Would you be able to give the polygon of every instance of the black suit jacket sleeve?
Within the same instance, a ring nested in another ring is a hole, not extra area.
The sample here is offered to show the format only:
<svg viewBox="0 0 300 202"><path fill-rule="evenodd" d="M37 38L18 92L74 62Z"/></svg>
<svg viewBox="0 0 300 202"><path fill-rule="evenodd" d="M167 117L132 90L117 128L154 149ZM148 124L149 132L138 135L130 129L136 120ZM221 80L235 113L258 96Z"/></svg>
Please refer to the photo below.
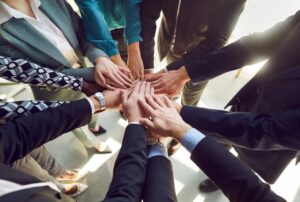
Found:
<svg viewBox="0 0 300 202"><path fill-rule="evenodd" d="M62 134L70 131L78 127L80 127L90 122L91 116L91 108L89 102L85 99L77 101L54 108L39 112L30 116L24 117L11 121L0 127L0 163L9 164L16 160L21 158L34 149L56 138Z"/></svg>
<svg viewBox="0 0 300 202"><path fill-rule="evenodd" d="M222 146L215 141L207 137L198 144L192 153L191 158L206 175L215 182L217 186L221 189L231 202L259 202L281 202L286 200L277 195L271 190L269 185L264 183L246 166L235 157L227 150Z"/></svg>
<svg viewBox="0 0 300 202"><path fill-rule="evenodd" d="M271 28L262 33L258 33L242 38L236 42L216 51L205 56L199 55L197 56L189 57L188 53L185 57L183 61L174 62L167 67L169 70L176 69L184 65L192 81L197 81L210 79L226 72L240 68L240 67L258 62L268 58L274 53L284 39L288 34L300 21L300 10L296 14L288 18L284 21L277 24Z"/></svg>
<svg viewBox="0 0 300 202"><path fill-rule="evenodd" d="M177 201L176 195L175 193L174 180L172 166L170 160L165 157L161 156L156 156L149 159L148 158L147 165L147 174L146 181L144 186L143 199L144 202L152 202L156 201L163 202L170 202Z"/></svg>
<svg viewBox="0 0 300 202"><path fill-rule="evenodd" d="M121 148L114 167L113 178L109 188L109 190L104 201L106 202L119 201L123 201L140 202L141 200L143 187L146 176L147 159L146 156L146 131L144 127L140 125L129 125L126 129Z"/></svg>
<svg viewBox="0 0 300 202"><path fill-rule="evenodd" d="M190 51L184 56L184 60L188 61L196 59L201 57L224 46L230 37L235 26L244 8L246 0L237 0L231 1L224 1L224 2L220 4L216 14L211 18L208 25L208 29L205 36L205 39L200 42L195 48ZM181 18L179 23L186 23L187 19Z"/></svg>
<svg viewBox="0 0 300 202"><path fill-rule="evenodd" d="M141 56L144 64L144 68L147 69L153 69L154 67L154 55L155 39L156 27L157 29L156 23L156 19L157 21L160 16L161 8L161 0L143 0L141 4L140 14L141 22L141 36L143 40L143 41L140 42Z"/></svg>
<svg viewBox="0 0 300 202"><path fill-rule="evenodd" d="M299 134L300 124L300 109L290 110L287 111L269 114L261 113L239 112L231 112L186 106L183 106L180 114L185 121L194 127L208 134L211 134L225 140L229 140L230 142L239 146L253 149L274 150L281 150L285 147L294 150L300 150L300 139ZM275 142L280 145L268 144L271 142ZM266 141L271 139L273 141Z"/></svg>

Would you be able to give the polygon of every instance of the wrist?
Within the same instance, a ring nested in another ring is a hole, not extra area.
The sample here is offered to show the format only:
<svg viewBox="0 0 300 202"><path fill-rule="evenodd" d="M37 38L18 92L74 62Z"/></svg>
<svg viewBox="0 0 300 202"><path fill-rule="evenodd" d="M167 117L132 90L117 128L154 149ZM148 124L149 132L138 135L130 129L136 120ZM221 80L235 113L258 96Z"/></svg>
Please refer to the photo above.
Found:
<svg viewBox="0 0 300 202"><path fill-rule="evenodd" d="M176 69L179 78L180 78L181 81L186 82L190 80L190 79L185 67L183 65L182 67L177 70Z"/></svg>
<svg viewBox="0 0 300 202"><path fill-rule="evenodd" d="M174 131L172 136L180 142L181 142L182 139L187 132L192 128L189 124L183 123L184 124L179 124L175 131Z"/></svg>
<svg viewBox="0 0 300 202"><path fill-rule="evenodd" d="M129 55L133 54L137 54L141 52L140 51L139 42L135 42L131 44L128 46L128 53Z"/></svg>

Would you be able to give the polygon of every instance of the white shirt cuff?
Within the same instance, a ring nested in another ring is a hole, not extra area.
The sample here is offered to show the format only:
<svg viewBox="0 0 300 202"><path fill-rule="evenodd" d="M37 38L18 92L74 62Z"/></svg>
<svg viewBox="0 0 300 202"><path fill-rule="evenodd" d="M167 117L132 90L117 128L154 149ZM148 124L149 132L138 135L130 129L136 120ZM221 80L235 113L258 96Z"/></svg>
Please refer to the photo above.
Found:
<svg viewBox="0 0 300 202"><path fill-rule="evenodd" d="M92 101L88 98L86 98L90 105L92 114L94 114L95 110L95 107Z"/></svg>

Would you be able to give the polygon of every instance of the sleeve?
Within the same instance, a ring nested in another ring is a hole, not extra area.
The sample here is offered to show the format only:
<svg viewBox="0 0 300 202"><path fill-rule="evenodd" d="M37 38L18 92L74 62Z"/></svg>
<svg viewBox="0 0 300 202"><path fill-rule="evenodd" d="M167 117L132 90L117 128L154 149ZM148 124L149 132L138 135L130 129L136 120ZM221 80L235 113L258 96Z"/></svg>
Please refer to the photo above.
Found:
<svg viewBox="0 0 300 202"><path fill-rule="evenodd" d="M146 130L143 126L131 124L127 126L124 136L121 149L117 158L114 168L113 174L113 178L106 196L104 200L106 202L129 201L141 201L142 193L144 184L146 177L147 161L146 134Z"/></svg>
<svg viewBox="0 0 300 202"><path fill-rule="evenodd" d="M154 69L154 59L155 37L156 29L157 27L156 22L160 16L161 8L161 1L159 0L143 0L141 4L141 13L140 11L141 19L141 36L143 41L140 42L141 56L144 64L144 68L147 69Z"/></svg>
<svg viewBox="0 0 300 202"><path fill-rule="evenodd" d="M50 91L61 89L70 89L76 91L81 91L83 80L84 79L72 76L68 76L60 72L52 70L48 68L40 66L34 63L32 63L22 59L14 59L7 57L0 56L0 77L8 80L14 82L20 82L40 87Z"/></svg>
<svg viewBox="0 0 300 202"><path fill-rule="evenodd" d="M125 14L125 37L127 45L129 45L135 42L138 42L142 40L140 34L141 34L141 30L140 11L141 0L124 0Z"/></svg>
<svg viewBox="0 0 300 202"><path fill-rule="evenodd" d="M294 150L300 150L300 138L298 134L300 117L300 109L291 110L269 114L265 113L237 112L228 112L219 110L215 110L186 106L183 107L180 113L185 122L189 123L193 127L201 131L207 135L212 135L223 141L243 147L253 149L276 150L286 148ZM275 141L278 145L274 145Z"/></svg>
<svg viewBox="0 0 300 202"><path fill-rule="evenodd" d="M230 37L235 27L242 12L243 12L246 1L244 0L228 0L221 3L216 14L210 20L208 24L208 29L205 36L205 39L200 42L196 47L185 56L188 61L198 57L203 56L224 46Z"/></svg>
<svg viewBox="0 0 300 202"><path fill-rule="evenodd" d="M231 202L238 202L242 201L253 202L261 201L266 202L286 202L283 198L277 195L271 190L269 185L263 182L245 165L234 156L227 150L222 146L212 139L206 137L197 145L191 156L191 158L196 165L217 185Z"/></svg>
<svg viewBox="0 0 300 202"><path fill-rule="evenodd" d="M194 59L188 59L190 56L187 54L183 59L170 64L167 68L168 70L177 69L184 65L190 77L194 82L204 80L210 79L214 77L222 74L229 71L237 69L243 66L248 65L262 61L270 57L274 53L281 43L282 41L295 26L299 23L300 19L300 11L295 14L295 15L288 18L284 21L277 24L264 32L260 33L256 33L252 35L244 37L237 41L225 47L214 52L208 54L204 56L195 54L191 57Z"/></svg>
<svg viewBox="0 0 300 202"><path fill-rule="evenodd" d="M97 57L102 56L106 57L107 55L105 52L98 47L98 48L88 42L85 35L85 27L81 24L83 23L81 17L80 18L74 10L73 10L69 4L70 3L66 3L70 14L72 19L73 25L76 32L77 37L80 45L80 47L84 55L87 56L89 60L93 63L94 63ZM98 29L95 29L95 25L93 25L93 29L98 31ZM85 2L89 2L91 1L87 1Z"/></svg>
<svg viewBox="0 0 300 202"><path fill-rule="evenodd" d="M22 158L31 151L36 148L56 138L65 133L89 123L91 119L91 108L89 102L85 99L77 101L36 113L32 115L13 120L0 127L0 162L1 162L7 165L18 159Z"/></svg>
<svg viewBox="0 0 300 202"><path fill-rule="evenodd" d="M24 116L28 116L35 113L46 110L46 109L51 108L57 107L63 104L70 103L68 102L48 101L22 101L10 102L0 101L0 123L4 124L8 121L19 118Z"/></svg>
<svg viewBox="0 0 300 202"><path fill-rule="evenodd" d="M112 56L118 54L119 52L117 47L118 43L114 41L111 35L110 31L106 22L101 8L99 2L98 4L98 0L75 0L75 1L79 8L82 16L83 24L86 34L88 41L104 51L108 56Z"/></svg>

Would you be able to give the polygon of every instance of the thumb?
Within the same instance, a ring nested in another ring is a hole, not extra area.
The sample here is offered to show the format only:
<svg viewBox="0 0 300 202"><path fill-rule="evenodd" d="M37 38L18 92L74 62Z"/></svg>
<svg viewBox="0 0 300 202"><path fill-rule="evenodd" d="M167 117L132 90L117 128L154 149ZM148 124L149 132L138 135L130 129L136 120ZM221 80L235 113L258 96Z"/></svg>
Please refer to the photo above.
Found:
<svg viewBox="0 0 300 202"><path fill-rule="evenodd" d="M160 78L162 74L160 73L156 73L152 74L149 74L145 75L145 80L148 81L152 81L156 80Z"/></svg>
<svg viewBox="0 0 300 202"><path fill-rule="evenodd" d="M142 118L140 121L140 123L146 127L151 130L155 130L155 128L154 123L150 120L146 118Z"/></svg>

